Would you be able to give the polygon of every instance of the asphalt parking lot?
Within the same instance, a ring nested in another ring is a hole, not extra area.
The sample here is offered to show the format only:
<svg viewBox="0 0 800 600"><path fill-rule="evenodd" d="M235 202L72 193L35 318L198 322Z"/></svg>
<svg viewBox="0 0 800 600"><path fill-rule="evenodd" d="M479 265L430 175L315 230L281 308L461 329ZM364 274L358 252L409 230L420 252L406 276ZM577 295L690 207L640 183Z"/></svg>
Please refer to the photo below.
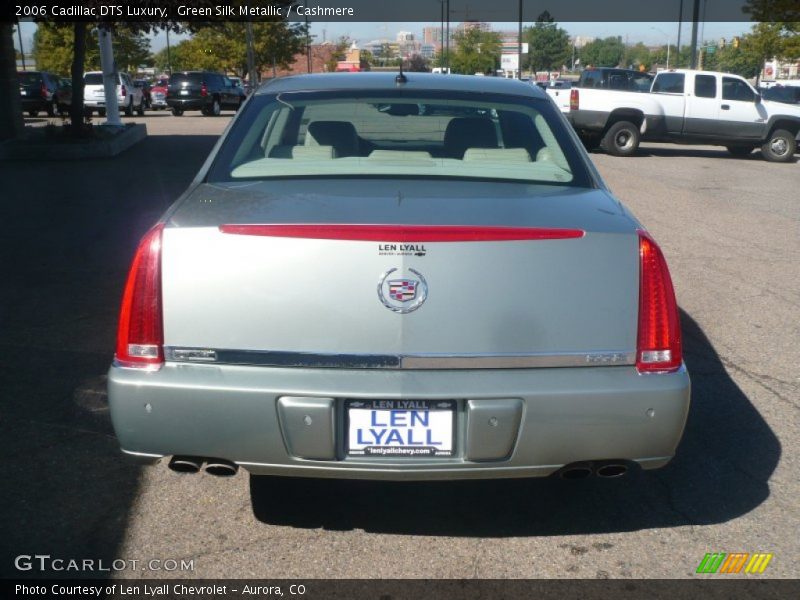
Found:
<svg viewBox="0 0 800 600"><path fill-rule="evenodd" d="M764 577L796 577L800 546L798 397L800 393L800 164L768 164L757 154L738 160L719 148L645 144L639 156L630 159L591 155L609 185L659 241L669 261L681 307L686 359L693 381L693 402L685 436L674 461L666 469L615 480L518 480L494 482L388 483L260 478L253 487L245 471L230 479L175 474L162 465L147 469L124 463L109 423L103 379L113 353L117 312L125 275L138 238L187 185L230 119L189 113L179 119L163 112L129 120L146 123L150 137L117 158L87 162L0 163L5 231L0 240L3 273L0 444L5 461L0 497L0 575L14 576L42 575L14 570L14 556L41 553L63 558L140 561L116 575L122 577L193 577L640 578L691 577L706 552L767 552L775 554ZM149 559L193 560L191 571L142 570Z"/></svg>

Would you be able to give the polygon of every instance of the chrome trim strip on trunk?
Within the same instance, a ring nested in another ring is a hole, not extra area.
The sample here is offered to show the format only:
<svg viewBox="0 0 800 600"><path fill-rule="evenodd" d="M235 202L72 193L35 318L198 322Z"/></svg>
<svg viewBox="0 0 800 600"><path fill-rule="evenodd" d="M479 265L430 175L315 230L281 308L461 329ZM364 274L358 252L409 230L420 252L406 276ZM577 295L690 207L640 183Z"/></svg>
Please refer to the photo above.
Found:
<svg viewBox="0 0 800 600"><path fill-rule="evenodd" d="M166 361L212 364L282 367L361 369L416 369L421 370L444 369L509 369L635 365L635 351L609 351L517 354L411 354L407 355L353 354L332 354L296 352L164 347Z"/></svg>

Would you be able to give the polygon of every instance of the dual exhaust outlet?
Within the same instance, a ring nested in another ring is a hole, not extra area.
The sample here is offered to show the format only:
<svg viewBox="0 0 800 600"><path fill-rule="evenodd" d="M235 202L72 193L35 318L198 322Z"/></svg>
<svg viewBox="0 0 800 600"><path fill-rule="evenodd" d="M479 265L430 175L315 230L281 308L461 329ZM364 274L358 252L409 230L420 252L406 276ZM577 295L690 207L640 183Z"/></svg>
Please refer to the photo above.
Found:
<svg viewBox="0 0 800 600"><path fill-rule="evenodd" d="M173 456L168 465L171 470L180 473L188 473L192 474L197 473L204 468L206 473L220 477L230 477L235 475L238 471L239 466L230 461L223 459L208 458L184 456Z"/></svg>
<svg viewBox="0 0 800 600"><path fill-rule="evenodd" d="M629 470L628 465L620 461L604 461L602 462L583 462L570 464L560 470L558 474L561 479L574 480L587 478L593 475L603 478L619 478L625 475Z"/></svg>

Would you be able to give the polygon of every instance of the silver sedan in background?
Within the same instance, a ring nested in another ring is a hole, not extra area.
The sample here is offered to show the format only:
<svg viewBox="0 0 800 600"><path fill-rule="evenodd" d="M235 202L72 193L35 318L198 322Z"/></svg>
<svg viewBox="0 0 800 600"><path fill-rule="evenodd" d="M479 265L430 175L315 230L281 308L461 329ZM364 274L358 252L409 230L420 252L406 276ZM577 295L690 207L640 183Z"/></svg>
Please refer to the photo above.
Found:
<svg viewBox="0 0 800 600"><path fill-rule="evenodd" d="M147 463L169 457L173 470L230 475L241 466L254 474L401 480L550 476L619 476L632 467L659 468L673 458L689 409L690 381L683 362L678 307L664 256L655 241L605 186L567 122L539 88L509 79L367 72L278 78L261 87L236 117L189 188L144 237L135 256L124 292L115 358L109 374L109 396L114 426L124 453Z"/></svg>

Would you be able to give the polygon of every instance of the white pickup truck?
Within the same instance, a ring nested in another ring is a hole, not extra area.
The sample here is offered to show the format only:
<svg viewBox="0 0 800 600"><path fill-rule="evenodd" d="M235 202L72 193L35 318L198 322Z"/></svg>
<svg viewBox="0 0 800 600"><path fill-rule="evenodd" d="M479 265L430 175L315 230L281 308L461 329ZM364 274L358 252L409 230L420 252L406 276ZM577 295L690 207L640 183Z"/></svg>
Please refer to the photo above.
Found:
<svg viewBox="0 0 800 600"><path fill-rule="evenodd" d="M641 140L687 144L724 145L734 156L746 156L759 146L765 159L776 162L790 162L796 150L796 137L800 131L800 107L762 100L760 94L743 78L731 74L689 70L670 70L656 75L649 93L644 93L575 87L571 88L569 119L587 147L599 145L611 155L630 156L636 152Z"/></svg>

